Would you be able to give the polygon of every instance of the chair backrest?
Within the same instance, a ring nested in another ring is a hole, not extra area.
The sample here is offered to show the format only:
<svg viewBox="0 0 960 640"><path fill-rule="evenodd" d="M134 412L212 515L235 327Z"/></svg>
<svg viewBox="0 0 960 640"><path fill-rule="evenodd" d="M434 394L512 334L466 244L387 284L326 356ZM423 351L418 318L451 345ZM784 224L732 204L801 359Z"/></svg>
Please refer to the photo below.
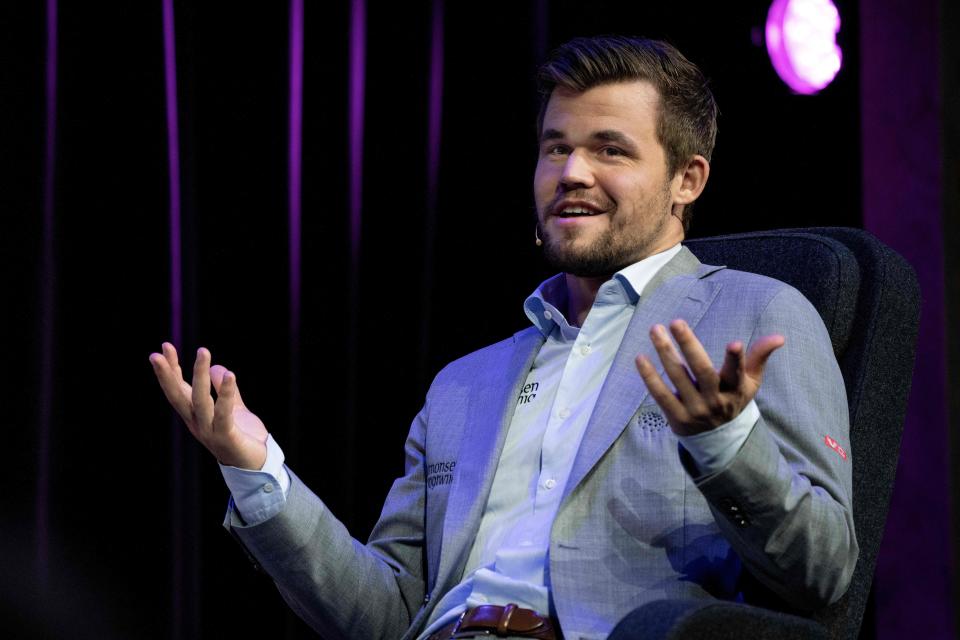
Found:
<svg viewBox="0 0 960 640"><path fill-rule="evenodd" d="M866 231L840 227L780 230L697 239L685 243L702 262L766 275L791 284L805 295L819 311L830 334L845 382L849 406L853 455L854 519L861 554L848 591L840 601L812 616L827 627L832 638L857 639L870 590L892 490L913 369L920 300L917 278L910 264Z"/></svg>

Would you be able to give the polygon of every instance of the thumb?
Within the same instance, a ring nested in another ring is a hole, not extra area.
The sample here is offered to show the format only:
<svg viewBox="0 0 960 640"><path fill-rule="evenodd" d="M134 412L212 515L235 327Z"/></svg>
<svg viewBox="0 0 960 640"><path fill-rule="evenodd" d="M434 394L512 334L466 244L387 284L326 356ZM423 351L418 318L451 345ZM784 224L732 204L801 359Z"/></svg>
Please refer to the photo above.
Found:
<svg viewBox="0 0 960 640"><path fill-rule="evenodd" d="M767 361L774 351L785 345L785 340L784 336L777 334L760 337L750 348L746 358L745 369L745 374L759 383L761 379Z"/></svg>

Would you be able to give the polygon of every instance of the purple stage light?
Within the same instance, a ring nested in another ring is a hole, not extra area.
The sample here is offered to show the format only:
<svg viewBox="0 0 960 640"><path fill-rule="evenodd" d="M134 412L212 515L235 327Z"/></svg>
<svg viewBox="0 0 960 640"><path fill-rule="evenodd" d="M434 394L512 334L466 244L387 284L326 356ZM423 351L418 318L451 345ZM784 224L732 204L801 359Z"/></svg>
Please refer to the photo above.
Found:
<svg viewBox="0 0 960 640"><path fill-rule="evenodd" d="M840 69L842 57L841 51L835 40L836 35L840 28L840 16L832 0L775 0L769 10L765 29L767 50L775 69L780 77L791 89L800 94L815 94L830 84Z"/></svg>
<svg viewBox="0 0 960 640"><path fill-rule="evenodd" d="M169 183L169 229L171 322L170 339L180 349L183 344L183 315L180 160L176 62L174 0L162 0L163 52ZM184 611L184 596L181 591L185 573L184 561L185 553L183 538L184 507L176 497L183 495L183 429L173 427L170 431L171 443L171 474L172 496L170 524L171 540L171 621L175 636L183 629Z"/></svg>
<svg viewBox="0 0 960 640"><path fill-rule="evenodd" d="M48 581L50 522L49 511L52 415L54 392L54 361L55 279L56 271L54 241L55 231L54 213L56 152L58 33L58 0L47 0L46 6L45 115L46 132L45 139L43 201L42 283L40 334L40 373L37 476L37 485L35 506L36 568L39 584L45 589Z"/></svg>
<svg viewBox="0 0 960 640"><path fill-rule="evenodd" d="M181 204L180 160L177 87L174 7L173 0L163 0L162 6L165 95L165 104L167 131L169 196L169 246L170 256L171 338L174 344L181 348L183 335L182 324L183 296L182 289Z"/></svg>
<svg viewBox="0 0 960 640"><path fill-rule="evenodd" d="M350 175L349 183L350 237L352 270L355 274L359 267L359 261L361 234L364 120L366 63L366 0L352 0L351 9L349 51L349 90L348 107L349 153Z"/></svg>
<svg viewBox="0 0 960 640"><path fill-rule="evenodd" d="M301 284L301 201L302 145L303 86L303 29L304 11L303 0L290 0L290 48L288 178L289 252L290 322L291 352L299 351Z"/></svg>

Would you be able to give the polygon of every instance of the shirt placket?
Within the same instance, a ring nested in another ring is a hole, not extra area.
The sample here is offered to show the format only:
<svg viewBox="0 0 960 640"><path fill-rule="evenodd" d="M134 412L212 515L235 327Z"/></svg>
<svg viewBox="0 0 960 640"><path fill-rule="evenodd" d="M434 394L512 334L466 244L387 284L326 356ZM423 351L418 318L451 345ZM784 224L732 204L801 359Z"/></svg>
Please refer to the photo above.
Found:
<svg viewBox="0 0 960 640"><path fill-rule="evenodd" d="M606 371L613 356L597 358L603 353L594 354L593 342L627 305L616 284L610 282L598 294L599 305L594 307L573 342L559 383L544 437L541 456L541 471L538 479L535 510L557 509L576 453L593 409L601 385L599 380L592 380Z"/></svg>
<svg viewBox="0 0 960 640"><path fill-rule="evenodd" d="M585 326L579 332L570 349L550 415L542 447L540 476L538 480L535 506L537 510L556 510L561 496L591 409L589 385L584 383L590 376L590 368L594 365L588 357L592 352L592 333L589 326Z"/></svg>

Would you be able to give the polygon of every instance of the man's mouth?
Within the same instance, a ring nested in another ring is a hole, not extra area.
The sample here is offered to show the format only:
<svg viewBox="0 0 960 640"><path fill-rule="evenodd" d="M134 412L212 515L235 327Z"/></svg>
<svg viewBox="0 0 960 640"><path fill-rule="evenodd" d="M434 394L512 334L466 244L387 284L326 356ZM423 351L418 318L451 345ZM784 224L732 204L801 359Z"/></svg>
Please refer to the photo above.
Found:
<svg viewBox="0 0 960 640"><path fill-rule="evenodd" d="M607 213L613 208L611 204L602 205L593 201L585 199L568 197L562 199L551 207L552 215L558 218L565 219L583 217L593 217Z"/></svg>
<svg viewBox="0 0 960 640"><path fill-rule="evenodd" d="M562 218L567 218L591 216L602 215L603 211L594 210L577 206L572 206L570 207L566 207L556 212L555 216Z"/></svg>

